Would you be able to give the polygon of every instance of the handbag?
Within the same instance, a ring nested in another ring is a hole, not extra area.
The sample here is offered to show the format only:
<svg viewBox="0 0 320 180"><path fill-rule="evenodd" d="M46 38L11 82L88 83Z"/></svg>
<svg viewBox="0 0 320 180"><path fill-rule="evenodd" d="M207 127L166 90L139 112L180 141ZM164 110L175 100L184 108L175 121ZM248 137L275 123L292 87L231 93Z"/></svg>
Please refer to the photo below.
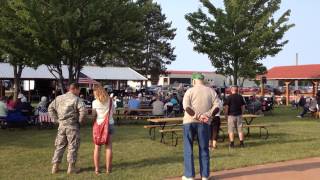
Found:
<svg viewBox="0 0 320 180"><path fill-rule="evenodd" d="M103 145L108 144L109 136L109 120L110 114L112 107L112 101L110 98L109 108L108 112L104 119L103 123L102 123L99 125L95 119L95 121L93 127L93 140L94 144L99 145Z"/></svg>

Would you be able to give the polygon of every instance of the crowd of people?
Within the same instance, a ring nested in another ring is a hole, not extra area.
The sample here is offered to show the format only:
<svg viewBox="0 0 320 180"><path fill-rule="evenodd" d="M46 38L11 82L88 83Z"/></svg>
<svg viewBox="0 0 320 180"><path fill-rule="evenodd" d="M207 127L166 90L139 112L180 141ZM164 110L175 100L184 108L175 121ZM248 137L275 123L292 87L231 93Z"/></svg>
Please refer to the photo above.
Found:
<svg viewBox="0 0 320 180"><path fill-rule="evenodd" d="M138 109L146 107L152 108L152 115L162 117L172 117L184 114L183 120L184 158L184 175L182 179L193 179L195 175L193 155L193 141L198 141L199 147L199 152L200 174L203 180L209 178L210 162L209 151L217 148L217 143L221 122L220 117L224 114L227 121L229 140L229 148L235 148L235 134L239 135L239 147L245 148L242 115L247 111L252 114L259 114L272 108L274 99L258 98L255 94L247 99L238 93L240 89L236 86L231 87L231 94L227 97L210 87L205 85L204 79L204 75L198 73L192 74L193 86L186 91L169 92L165 93L161 91L150 97L145 96L141 93L132 94L129 96L119 97L113 93L109 95L103 87L98 85L93 89L92 94L89 99L80 94L80 89L78 84L71 84L67 93L53 98L43 96L34 109L23 94L19 94L17 101L13 101L13 97L3 98L0 99L0 119L6 119L8 123L12 118L14 121L29 122L31 117L46 114L52 119L59 124L58 130L55 142L55 149L52 161L53 165L52 169L52 173L56 173L60 170L59 166L62 160L65 149L68 148L68 152L67 159L69 164L67 173L75 173L80 171L76 168L77 154L80 143L80 125L84 122L85 116L88 112L87 104L91 105L91 110L94 124L93 131L94 154L93 156L96 175L100 173L99 164L101 146L105 144L106 162L106 172L110 173L112 169L112 137L115 131L113 115L116 109L123 106L126 110L125 113L132 115L139 115ZM319 111L320 97L320 91L316 96L309 98L297 94L295 100L291 103L294 108L302 107L303 110L298 117L304 117L305 113Z"/></svg>
<svg viewBox="0 0 320 180"><path fill-rule="evenodd" d="M299 109L299 106L302 110L301 113L296 117L301 118L303 118L308 112L312 113L319 112L320 102L320 90L315 96L307 97L302 94L300 94L296 92L294 94L294 99L291 103L293 108L298 109Z"/></svg>
<svg viewBox="0 0 320 180"><path fill-rule="evenodd" d="M0 119L5 119L8 126L15 125L22 126L26 126L30 122L34 119L32 119L34 111L39 107L36 108L36 109L32 107L31 103L27 101L27 99L23 94L19 94L16 101L14 101L13 96L9 96L8 98L4 97L3 96L0 100Z"/></svg>

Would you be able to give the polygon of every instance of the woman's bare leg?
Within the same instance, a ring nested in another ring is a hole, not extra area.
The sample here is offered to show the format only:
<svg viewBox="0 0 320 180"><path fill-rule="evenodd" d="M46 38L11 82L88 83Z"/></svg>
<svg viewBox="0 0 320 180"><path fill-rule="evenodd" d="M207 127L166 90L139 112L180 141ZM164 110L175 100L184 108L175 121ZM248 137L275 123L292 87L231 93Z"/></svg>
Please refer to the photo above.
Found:
<svg viewBox="0 0 320 180"><path fill-rule="evenodd" d="M98 173L99 171L99 166L100 152L100 146L96 145L95 144L94 153L94 160L95 172Z"/></svg>
<svg viewBox="0 0 320 180"><path fill-rule="evenodd" d="M106 144L106 172L109 173L111 172L112 168L112 137L113 136L109 135L109 141L107 146Z"/></svg>
<svg viewBox="0 0 320 180"><path fill-rule="evenodd" d="M212 148L214 148L215 150L217 142L216 140L212 140Z"/></svg>

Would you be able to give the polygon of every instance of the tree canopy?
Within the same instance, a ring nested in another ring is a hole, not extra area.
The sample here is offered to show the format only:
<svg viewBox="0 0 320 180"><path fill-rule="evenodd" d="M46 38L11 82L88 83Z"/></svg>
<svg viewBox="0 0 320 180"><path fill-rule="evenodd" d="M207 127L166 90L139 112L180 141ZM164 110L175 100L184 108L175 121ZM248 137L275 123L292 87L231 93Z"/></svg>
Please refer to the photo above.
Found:
<svg viewBox="0 0 320 180"><path fill-rule="evenodd" d="M38 46L37 41L33 38L31 30L25 27L29 22L29 16L23 13L19 14L17 13L18 11L17 7L22 5L20 1L1 1L0 16L0 53L2 61L10 63L13 67L14 79L14 85L15 89L14 94L14 98L17 98L20 88L20 78L23 70L25 66L37 67L39 64L39 62L35 55L35 52Z"/></svg>
<svg viewBox="0 0 320 180"><path fill-rule="evenodd" d="M166 16L162 12L161 6L151 0L139 0L138 3L141 6L144 13L143 20L143 39L139 53L138 57L142 59L142 61L138 61L140 64L139 72L145 75L151 75L151 79L156 79L166 70L166 66L176 59L176 55L174 53L175 48L171 46L171 42L175 37L175 33L176 29L171 27L172 23L167 21Z"/></svg>
<svg viewBox="0 0 320 180"><path fill-rule="evenodd" d="M282 40L286 32L295 25L288 23L290 14L290 10L286 11L276 19L275 14L280 8L281 0L224 0L224 8L218 8L208 0L200 0L204 8L199 8L197 12L190 13L185 16L190 25L187 30L190 31L189 38L194 44L194 50L200 53L207 54L213 65L218 72L233 78L233 83L237 86L239 77L244 78L255 78L257 74L265 73L266 69L260 61L268 56L274 56L279 53L288 42L288 40Z"/></svg>

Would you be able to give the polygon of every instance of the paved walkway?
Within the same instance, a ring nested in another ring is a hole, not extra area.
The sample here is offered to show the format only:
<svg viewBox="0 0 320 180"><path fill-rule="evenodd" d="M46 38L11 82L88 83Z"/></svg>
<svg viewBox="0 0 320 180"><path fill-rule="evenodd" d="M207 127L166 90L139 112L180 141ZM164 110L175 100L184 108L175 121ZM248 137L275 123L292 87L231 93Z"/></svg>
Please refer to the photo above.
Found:
<svg viewBox="0 0 320 180"><path fill-rule="evenodd" d="M320 180L320 158L309 158L311 159L296 160L276 163L261 165L230 170L221 171L210 174L212 175L211 180ZM177 180L182 178L173 178Z"/></svg>

